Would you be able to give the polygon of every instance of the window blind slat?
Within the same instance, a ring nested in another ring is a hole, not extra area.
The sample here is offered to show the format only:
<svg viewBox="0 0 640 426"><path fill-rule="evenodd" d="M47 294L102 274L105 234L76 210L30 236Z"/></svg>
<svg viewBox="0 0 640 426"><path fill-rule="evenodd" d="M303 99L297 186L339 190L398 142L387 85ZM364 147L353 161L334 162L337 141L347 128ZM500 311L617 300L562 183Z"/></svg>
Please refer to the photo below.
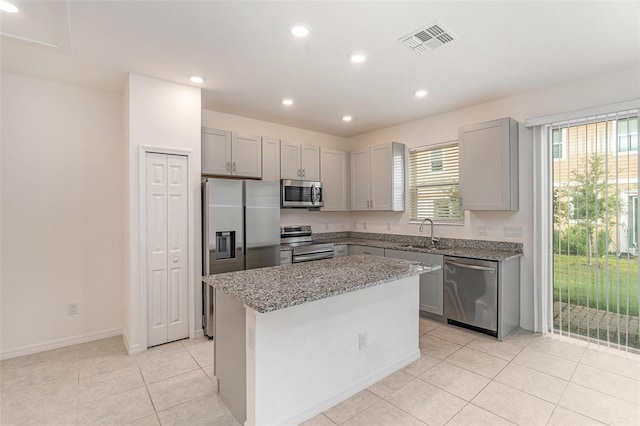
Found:
<svg viewBox="0 0 640 426"><path fill-rule="evenodd" d="M420 220L428 217L442 222L463 223L463 213L460 208L460 204L458 192L459 174L458 143L449 143L437 146L409 149L409 165L410 215L412 220Z"/></svg>

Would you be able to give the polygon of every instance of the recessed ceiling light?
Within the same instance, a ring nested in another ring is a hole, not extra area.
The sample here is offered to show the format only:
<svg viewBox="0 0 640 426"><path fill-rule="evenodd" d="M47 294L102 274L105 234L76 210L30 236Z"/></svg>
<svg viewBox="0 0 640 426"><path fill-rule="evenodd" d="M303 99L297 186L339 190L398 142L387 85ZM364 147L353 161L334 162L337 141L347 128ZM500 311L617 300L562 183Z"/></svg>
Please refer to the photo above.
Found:
<svg viewBox="0 0 640 426"><path fill-rule="evenodd" d="M346 115L342 117L342 120L346 122L348 122L352 121L352 116Z"/></svg>
<svg viewBox="0 0 640 426"><path fill-rule="evenodd" d="M206 79L205 77L198 75L191 75L190 77L190 81L195 84L202 84Z"/></svg>
<svg viewBox="0 0 640 426"><path fill-rule="evenodd" d="M427 91L422 89L414 92L414 95L417 97L425 97L427 95Z"/></svg>
<svg viewBox="0 0 640 426"><path fill-rule="evenodd" d="M289 30L290 30L291 34L297 37L305 37L310 33L311 27L305 24L301 23L297 23L290 26Z"/></svg>
<svg viewBox="0 0 640 426"><path fill-rule="evenodd" d="M294 103L293 99L286 98L282 100L282 104L288 106L292 105Z"/></svg>
<svg viewBox="0 0 640 426"><path fill-rule="evenodd" d="M350 55L350 60L354 63L361 63L365 61L366 60L366 56L364 53L360 52L355 52Z"/></svg>
<svg viewBox="0 0 640 426"><path fill-rule="evenodd" d="M15 13L19 12L19 10L16 6L9 2L4 0L0 0L0 11L6 12L9 13Z"/></svg>

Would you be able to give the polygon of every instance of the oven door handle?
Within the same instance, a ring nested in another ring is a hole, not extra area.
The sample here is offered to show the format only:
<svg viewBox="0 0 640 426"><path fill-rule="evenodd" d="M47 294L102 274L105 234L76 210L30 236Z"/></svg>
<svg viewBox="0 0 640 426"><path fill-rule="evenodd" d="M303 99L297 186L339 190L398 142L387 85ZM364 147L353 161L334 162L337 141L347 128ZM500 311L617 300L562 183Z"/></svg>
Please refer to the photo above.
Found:
<svg viewBox="0 0 640 426"><path fill-rule="evenodd" d="M448 260L445 261L446 264L462 268L470 269L475 270L495 272L495 268L493 267L488 267L476 265L466 264L456 262Z"/></svg>
<svg viewBox="0 0 640 426"><path fill-rule="evenodd" d="M333 252L325 252L323 253L314 254L302 255L297 255L293 257L293 262L295 263L299 262L316 260L333 258Z"/></svg>

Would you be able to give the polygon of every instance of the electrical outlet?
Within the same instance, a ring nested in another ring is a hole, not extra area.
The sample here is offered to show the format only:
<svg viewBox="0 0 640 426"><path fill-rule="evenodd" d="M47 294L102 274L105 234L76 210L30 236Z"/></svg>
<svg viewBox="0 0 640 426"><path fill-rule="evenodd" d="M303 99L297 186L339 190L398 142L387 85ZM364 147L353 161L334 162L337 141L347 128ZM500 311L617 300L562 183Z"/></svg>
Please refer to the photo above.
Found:
<svg viewBox="0 0 640 426"><path fill-rule="evenodd" d="M482 225L477 227L477 234L480 236L486 236L487 234L487 229L485 225Z"/></svg>
<svg viewBox="0 0 640 426"><path fill-rule="evenodd" d="M523 235L523 227L521 226L504 226L504 236L507 237L522 237Z"/></svg>
<svg viewBox="0 0 640 426"><path fill-rule="evenodd" d="M365 332L359 334L359 349L361 350L367 347L367 333Z"/></svg>
<svg viewBox="0 0 640 426"><path fill-rule="evenodd" d="M68 315L76 315L78 312L78 303L72 303L68 305Z"/></svg>

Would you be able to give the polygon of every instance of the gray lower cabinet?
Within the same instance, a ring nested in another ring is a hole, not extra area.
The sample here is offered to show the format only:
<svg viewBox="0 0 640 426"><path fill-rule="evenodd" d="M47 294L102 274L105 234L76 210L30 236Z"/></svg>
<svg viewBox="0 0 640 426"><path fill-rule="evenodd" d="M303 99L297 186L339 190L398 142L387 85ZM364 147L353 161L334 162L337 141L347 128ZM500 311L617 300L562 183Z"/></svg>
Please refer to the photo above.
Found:
<svg viewBox="0 0 640 426"><path fill-rule="evenodd" d="M381 248L364 246L354 245L350 245L349 250L349 255L357 255L364 254L375 255L385 257L385 249Z"/></svg>
<svg viewBox="0 0 640 426"><path fill-rule="evenodd" d="M292 251L288 250L281 250L280 253L280 264L282 265L287 264L291 264L292 262Z"/></svg>
<svg viewBox="0 0 640 426"><path fill-rule="evenodd" d="M339 257L348 256L349 254L349 249L348 245L342 244L337 244L335 245L334 246L334 257Z"/></svg>
<svg viewBox="0 0 640 426"><path fill-rule="evenodd" d="M420 275L420 310L441 316L443 315L443 268L436 271L425 273ZM443 255L413 252L391 249L384 249L385 257L415 261L427 264L435 264L443 266Z"/></svg>

